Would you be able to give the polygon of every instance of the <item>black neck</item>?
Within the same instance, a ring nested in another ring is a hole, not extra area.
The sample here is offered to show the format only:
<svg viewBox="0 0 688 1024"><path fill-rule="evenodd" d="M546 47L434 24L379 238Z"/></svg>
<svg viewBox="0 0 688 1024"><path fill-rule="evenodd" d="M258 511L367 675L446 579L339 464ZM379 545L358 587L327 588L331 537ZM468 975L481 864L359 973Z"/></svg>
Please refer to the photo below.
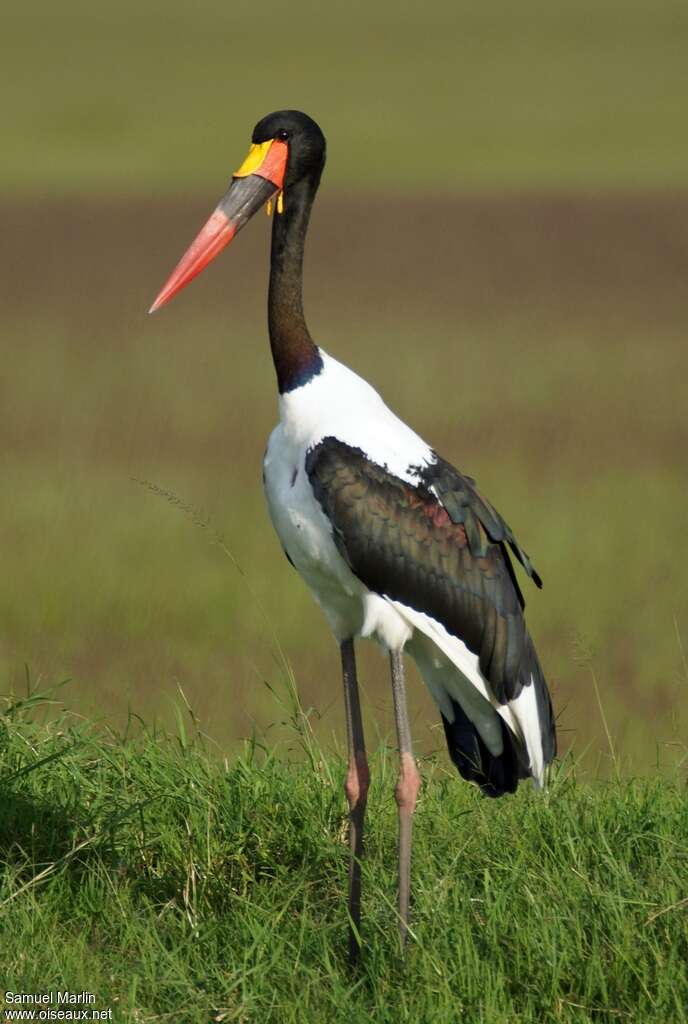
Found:
<svg viewBox="0 0 688 1024"><path fill-rule="evenodd" d="M280 393L288 392L306 383L322 369L322 360L308 330L303 312L302 287L304 246L311 209L319 183L321 173L319 168L317 173L302 179L287 190L284 196L284 209L282 213L275 211L272 236L268 313L270 342Z"/></svg>

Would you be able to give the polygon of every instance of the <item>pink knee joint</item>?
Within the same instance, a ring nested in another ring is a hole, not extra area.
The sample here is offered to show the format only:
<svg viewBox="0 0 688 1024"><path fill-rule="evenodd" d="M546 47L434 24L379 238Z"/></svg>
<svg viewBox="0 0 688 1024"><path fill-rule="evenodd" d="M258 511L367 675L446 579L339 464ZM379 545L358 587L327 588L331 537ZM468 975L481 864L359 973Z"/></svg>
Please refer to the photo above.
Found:
<svg viewBox="0 0 688 1024"><path fill-rule="evenodd" d="M421 780L414 758L411 753L405 752L401 754L400 771L395 790L395 798L400 811L405 811L412 814L414 812Z"/></svg>
<svg viewBox="0 0 688 1024"><path fill-rule="evenodd" d="M369 782L369 768L364 754L358 754L350 760L344 788L350 809L353 810L359 803L366 804Z"/></svg>

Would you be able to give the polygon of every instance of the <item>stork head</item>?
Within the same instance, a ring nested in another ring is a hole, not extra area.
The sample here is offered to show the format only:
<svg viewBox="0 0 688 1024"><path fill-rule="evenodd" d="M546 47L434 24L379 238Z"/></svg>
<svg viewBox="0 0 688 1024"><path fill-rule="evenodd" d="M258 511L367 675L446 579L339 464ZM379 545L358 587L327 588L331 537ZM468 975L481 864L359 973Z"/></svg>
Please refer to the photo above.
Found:
<svg viewBox="0 0 688 1024"><path fill-rule="evenodd" d="M154 312L167 302L206 267L228 244L253 215L277 194L279 212L289 200L289 189L307 177L317 185L324 165L326 149L325 138L317 123L301 111L285 110L269 114L258 122L253 131L251 147L244 161L233 175L229 187L206 223L182 257L155 300L149 312Z"/></svg>
<svg viewBox="0 0 688 1024"><path fill-rule="evenodd" d="M312 176L315 170L321 172L325 162L326 148L325 138L318 124L306 114L293 110L285 110L269 114L257 123L252 134L252 146L269 145L273 140L280 141L288 147L288 157L285 178L283 186L285 190L306 176Z"/></svg>

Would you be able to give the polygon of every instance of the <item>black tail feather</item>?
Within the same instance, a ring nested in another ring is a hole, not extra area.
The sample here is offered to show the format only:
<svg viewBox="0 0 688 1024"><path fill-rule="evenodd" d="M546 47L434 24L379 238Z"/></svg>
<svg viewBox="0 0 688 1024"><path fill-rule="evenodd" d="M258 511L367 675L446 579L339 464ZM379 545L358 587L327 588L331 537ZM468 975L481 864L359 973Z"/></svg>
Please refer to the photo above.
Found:
<svg viewBox="0 0 688 1024"><path fill-rule="evenodd" d="M495 798L516 791L519 779L529 775L523 763L524 754L519 755L519 742L500 717L503 742L503 751L498 757L491 754L475 727L458 703L451 700L455 720L450 724L442 714L442 719L450 755L463 779L477 783L484 795Z"/></svg>

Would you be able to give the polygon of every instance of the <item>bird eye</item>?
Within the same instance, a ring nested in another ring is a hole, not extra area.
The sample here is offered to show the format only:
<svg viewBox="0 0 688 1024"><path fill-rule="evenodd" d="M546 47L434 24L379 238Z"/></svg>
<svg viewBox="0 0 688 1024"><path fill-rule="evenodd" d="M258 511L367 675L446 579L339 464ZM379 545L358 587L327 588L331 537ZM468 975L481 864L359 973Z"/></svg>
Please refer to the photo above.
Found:
<svg viewBox="0 0 688 1024"><path fill-rule="evenodd" d="M289 139L290 135L289 131L285 130L282 130L277 133L277 138L285 141Z"/></svg>

